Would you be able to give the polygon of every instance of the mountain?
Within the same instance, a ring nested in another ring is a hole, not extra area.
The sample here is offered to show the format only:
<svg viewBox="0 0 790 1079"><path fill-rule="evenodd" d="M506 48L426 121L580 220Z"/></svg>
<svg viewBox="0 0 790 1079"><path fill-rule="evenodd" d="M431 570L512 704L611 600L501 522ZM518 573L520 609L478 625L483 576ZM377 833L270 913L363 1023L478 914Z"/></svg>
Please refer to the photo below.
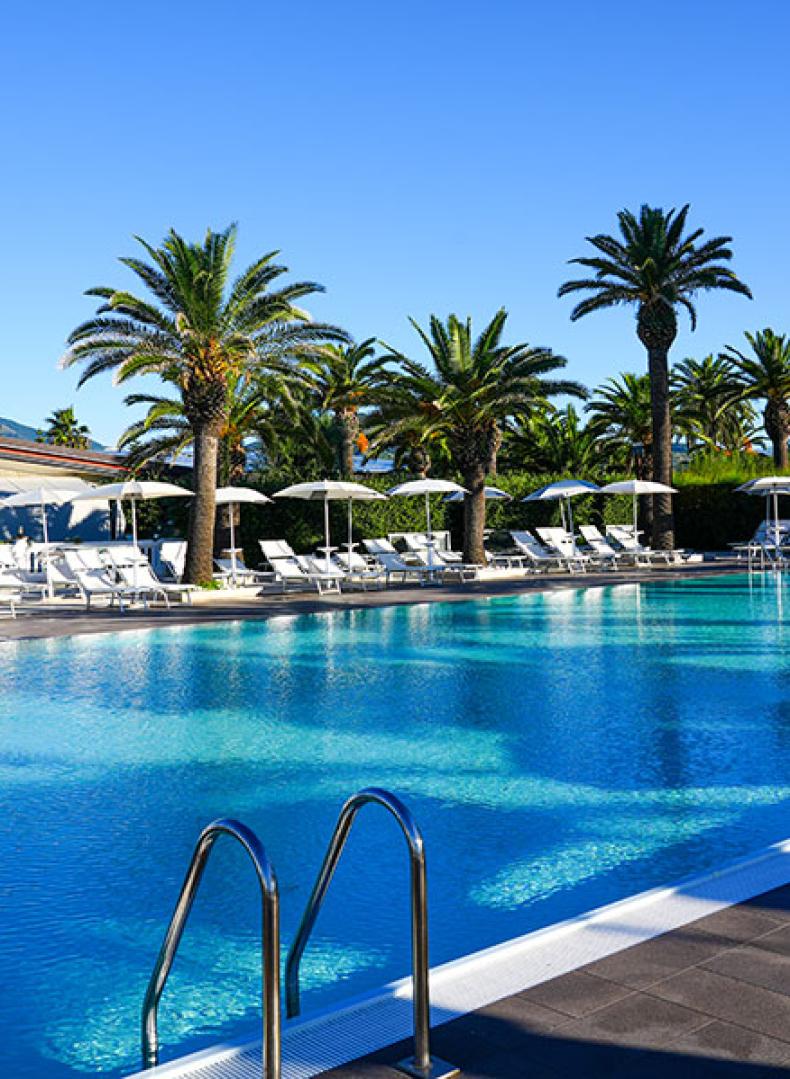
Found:
<svg viewBox="0 0 790 1079"><path fill-rule="evenodd" d="M37 441L38 429L20 423L14 420L4 417L0 417L0 439L7 438L18 439L30 441ZM89 448L100 451L106 449L103 445L95 441L91 440Z"/></svg>

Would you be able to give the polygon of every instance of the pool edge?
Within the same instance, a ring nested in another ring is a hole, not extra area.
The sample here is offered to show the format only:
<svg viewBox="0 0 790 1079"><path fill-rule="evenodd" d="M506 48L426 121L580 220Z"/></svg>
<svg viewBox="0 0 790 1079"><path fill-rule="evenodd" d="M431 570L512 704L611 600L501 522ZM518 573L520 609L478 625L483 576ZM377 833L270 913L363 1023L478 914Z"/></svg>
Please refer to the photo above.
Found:
<svg viewBox="0 0 790 1079"><path fill-rule="evenodd" d="M790 837L711 872L684 879L673 885L654 888L435 967L431 971L432 1025L436 1026L571 971L790 882ZM285 1079L308 1079L411 1036L411 978L403 978L337 1006L285 1024L283 1032L283 1072ZM235 1079L260 1077L260 1043L246 1041L217 1045L174 1060L152 1070L130 1074L128 1079L217 1079L232 1074Z"/></svg>

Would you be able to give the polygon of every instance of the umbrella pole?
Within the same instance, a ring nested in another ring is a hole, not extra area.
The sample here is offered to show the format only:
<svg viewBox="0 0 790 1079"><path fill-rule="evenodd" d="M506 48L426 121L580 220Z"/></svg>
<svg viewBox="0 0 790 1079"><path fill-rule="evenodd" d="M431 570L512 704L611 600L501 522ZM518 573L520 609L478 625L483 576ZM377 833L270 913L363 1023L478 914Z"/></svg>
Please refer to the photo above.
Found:
<svg viewBox="0 0 790 1079"><path fill-rule="evenodd" d="M352 507L352 499L348 498L348 505L348 569L351 570L351 558L353 547L353 530Z"/></svg>
<svg viewBox="0 0 790 1079"><path fill-rule="evenodd" d="M572 505L569 497L567 505L569 525L568 530L572 540L574 540L574 524L572 512ZM575 540L574 545L575 547Z"/></svg>
<svg viewBox="0 0 790 1079"><path fill-rule="evenodd" d="M131 498L132 518L132 526L133 544L135 551L133 566L133 584L136 589L138 577L137 554L138 545L137 528L136 505L136 498Z"/></svg>
<svg viewBox="0 0 790 1079"><path fill-rule="evenodd" d="M428 544L428 566L431 570L433 566L433 537L431 520L430 499L428 492L425 492L425 499L426 521Z"/></svg>
<svg viewBox="0 0 790 1079"><path fill-rule="evenodd" d="M325 536L325 550L326 560L325 558L326 573L329 574L330 570L330 533L329 510L329 501L328 497L324 497L324 514Z"/></svg>
<svg viewBox="0 0 790 1079"><path fill-rule="evenodd" d="M230 520L231 566L231 577L234 588L237 586L237 568L235 543L234 504L229 504L228 509Z"/></svg>
<svg viewBox="0 0 790 1079"><path fill-rule="evenodd" d="M44 557L45 571L48 599L54 599L49 558L49 545L48 526L45 503L42 498L41 504L43 535L45 548Z"/></svg>
<svg viewBox="0 0 790 1079"><path fill-rule="evenodd" d="M633 498L633 504L632 508L633 512L633 526L634 540L638 540L638 497L634 491Z"/></svg>

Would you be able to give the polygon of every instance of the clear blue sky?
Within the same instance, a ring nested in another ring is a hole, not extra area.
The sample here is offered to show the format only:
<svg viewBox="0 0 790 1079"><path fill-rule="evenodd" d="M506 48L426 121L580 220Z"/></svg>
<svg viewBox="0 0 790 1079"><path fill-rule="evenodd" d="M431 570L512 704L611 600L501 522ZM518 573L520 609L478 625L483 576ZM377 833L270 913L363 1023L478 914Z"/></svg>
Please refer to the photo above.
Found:
<svg viewBox="0 0 790 1079"><path fill-rule="evenodd" d="M108 377L75 392L76 374L56 369L67 332L94 309L82 290L93 284L129 284L117 257L134 251L133 233L157 242L171 225L191 237L238 220L240 264L277 247L296 277L320 280L328 292L310 306L315 316L343 324L358 338L374 335L406 348L413 340L406 319L453 311L481 322L506 305L512 338L548 345L569 358L569 374L591 385L616 372L645 366L629 312L619 309L570 324L570 301L555 298L569 258L584 252L584 235L614 229L616 211L623 206L692 204L692 223L734 237L735 269L753 287L755 302L728 295L701 299L699 330L679 336L675 356L702 355L762 325L790 331L790 290L785 257L790 241L787 47L790 7L786 0L671 0L652 7L629 2L412 0L207 3L141 0L133 5L45 0L35 5L6 4L0 17L0 202L3 224L0 266L2 306L0 414L37 425L51 409L72 403L97 438L111 443L132 416Z"/></svg>

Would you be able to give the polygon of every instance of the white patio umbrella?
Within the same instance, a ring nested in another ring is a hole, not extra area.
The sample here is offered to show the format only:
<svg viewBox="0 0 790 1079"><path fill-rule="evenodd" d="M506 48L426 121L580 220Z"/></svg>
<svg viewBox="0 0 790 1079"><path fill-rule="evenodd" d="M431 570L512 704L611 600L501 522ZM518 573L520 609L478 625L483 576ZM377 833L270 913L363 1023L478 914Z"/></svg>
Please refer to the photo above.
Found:
<svg viewBox="0 0 790 1079"><path fill-rule="evenodd" d="M484 491L485 500L511 500L513 496L502 490L493 486L485 486ZM445 497L444 501L448 503L455 503L462 502L466 496L466 492L456 491Z"/></svg>
<svg viewBox="0 0 790 1079"><path fill-rule="evenodd" d="M137 547L137 528L136 505L138 501L143 501L174 497L195 497L193 492L179 486L165 482L132 480L98 486L88 491L75 494L70 501L130 501L132 509L132 525L133 543Z"/></svg>
<svg viewBox="0 0 790 1079"><path fill-rule="evenodd" d="M624 481L617 481L606 485L601 488L601 493L613 495L631 495L633 502L633 519L634 537L637 538L637 530L638 507L637 500L639 496L658 494L672 494L677 493L677 489L655 481L633 479Z"/></svg>
<svg viewBox="0 0 790 1079"><path fill-rule="evenodd" d="M773 523L774 543L778 548L780 539L778 499L779 495L790 495L790 476L767 476L748 481L735 489L736 492L751 495L759 495L766 498L766 536L770 523L770 508L773 507Z"/></svg>
<svg viewBox="0 0 790 1079"><path fill-rule="evenodd" d="M523 502L554 500L559 500L563 527L573 536L574 526L571 505L571 498L598 492L602 489L593 482L570 478L566 480L557 481L543 486L522 499ZM567 505L567 524L566 522L565 507Z"/></svg>
<svg viewBox="0 0 790 1079"><path fill-rule="evenodd" d="M294 498L312 501L322 501L324 505L325 556L327 573L330 569L331 557L329 501L348 501L348 539L349 557L353 549L352 522L352 501L384 500L386 496L361 484L351 481L323 480L292 485L275 493L274 498Z"/></svg>
<svg viewBox="0 0 790 1079"><path fill-rule="evenodd" d="M49 559L48 553L49 539L47 515L47 505L61 505L67 502L71 502L79 494L79 490L67 490L40 486L24 490L0 500L0 508L6 509L33 507L38 507L41 512L43 535L43 541L47 548L44 560L48 594L51 599L53 592Z"/></svg>
<svg viewBox="0 0 790 1079"><path fill-rule="evenodd" d="M428 565L432 567L433 536L431 520L430 499L430 494L456 494L462 498L468 493L467 489L452 481L429 478L424 478L419 480L407 481L394 487L387 492L390 497L423 495L425 500L426 532L428 539Z"/></svg>
<svg viewBox="0 0 790 1079"><path fill-rule="evenodd" d="M145 481L131 480L97 486L89 491L80 493L73 497L70 501L130 501L131 506L133 544L136 548L138 543L136 505L138 501L143 501L174 497L194 497L193 492L173 484L157 481ZM137 568L136 563L133 567L133 581L137 584Z"/></svg>
<svg viewBox="0 0 790 1079"><path fill-rule="evenodd" d="M231 558L231 575L234 586L237 582L237 568L235 534L234 509L236 505L243 503L264 504L271 503L273 500L253 488L228 486L217 488L216 493L216 505L229 505Z"/></svg>

